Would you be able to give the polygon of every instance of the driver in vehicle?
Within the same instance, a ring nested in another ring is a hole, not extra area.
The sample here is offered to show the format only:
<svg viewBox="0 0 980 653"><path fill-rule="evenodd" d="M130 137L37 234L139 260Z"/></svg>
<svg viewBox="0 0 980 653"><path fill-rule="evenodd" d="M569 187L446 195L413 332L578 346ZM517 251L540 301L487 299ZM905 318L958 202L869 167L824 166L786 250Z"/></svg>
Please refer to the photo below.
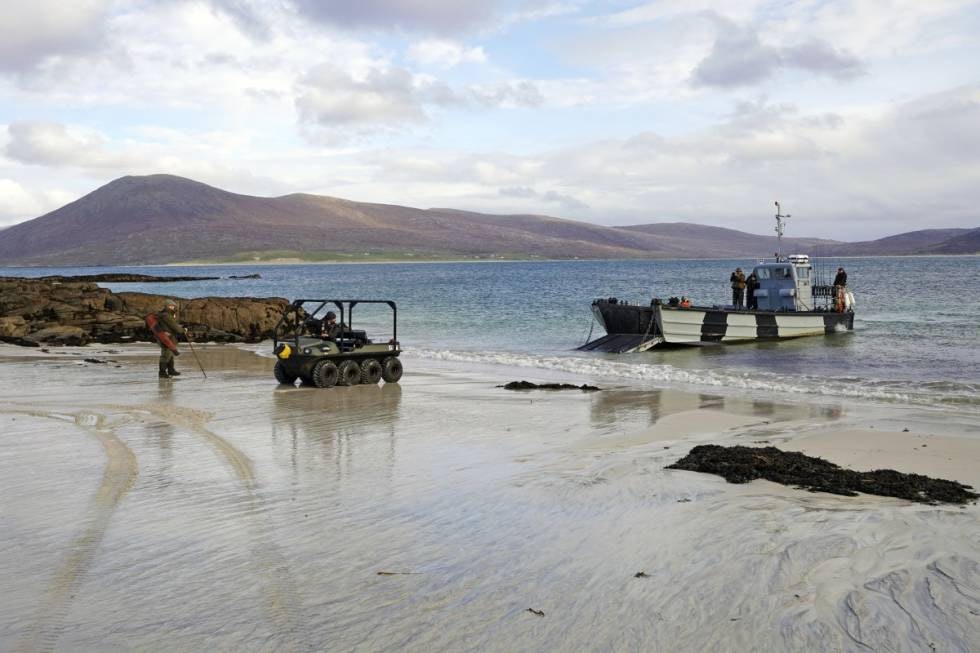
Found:
<svg viewBox="0 0 980 653"><path fill-rule="evenodd" d="M332 311L328 311L325 316L322 324L321 337L330 340L334 340L340 337L344 330L344 325L337 323L337 315Z"/></svg>

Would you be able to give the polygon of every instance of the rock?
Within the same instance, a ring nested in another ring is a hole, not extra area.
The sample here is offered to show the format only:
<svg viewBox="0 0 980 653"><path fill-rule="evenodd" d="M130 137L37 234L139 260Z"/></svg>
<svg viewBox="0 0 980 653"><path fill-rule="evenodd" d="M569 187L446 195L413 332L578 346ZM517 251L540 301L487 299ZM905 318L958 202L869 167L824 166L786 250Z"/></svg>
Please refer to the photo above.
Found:
<svg viewBox="0 0 980 653"><path fill-rule="evenodd" d="M68 277L53 279L0 278L0 341L34 347L43 341L56 344L115 343L138 341L156 342L144 323L145 315L162 309L166 296L131 292L114 293L91 282L77 282ZM179 301L178 319L190 332L195 342L256 342L272 337L274 328L289 302L285 298L207 297Z"/></svg>
<svg viewBox="0 0 980 653"><path fill-rule="evenodd" d="M32 340L38 343L42 343L73 346L86 345L89 341L89 337L85 330L77 326L52 326L30 333L28 339Z"/></svg>
<svg viewBox="0 0 980 653"><path fill-rule="evenodd" d="M144 283L182 282L189 281L214 280L221 277L183 276L161 276L126 273L103 273L105 274L69 276L52 275L38 278L45 281L58 282L112 282L121 283L125 282Z"/></svg>
<svg viewBox="0 0 980 653"><path fill-rule="evenodd" d="M8 317L0 317L0 337L11 337L18 338L28 335L29 329L26 320L21 316L10 316Z"/></svg>
<svg viewBox="0 0 980 653"><path fill-rule="evenodd" d="M288 303L284 298L244 298L206 297L178 301L178 319L192 334L193 339L204 341L228 341L227 334L237 336L238 340L246 342L257 342L270 337ZM123 292L118 294L125 304L127 312L145 316L162 308L163 297L143 293ZM216 337L210 336L213 331Z"/></svg>

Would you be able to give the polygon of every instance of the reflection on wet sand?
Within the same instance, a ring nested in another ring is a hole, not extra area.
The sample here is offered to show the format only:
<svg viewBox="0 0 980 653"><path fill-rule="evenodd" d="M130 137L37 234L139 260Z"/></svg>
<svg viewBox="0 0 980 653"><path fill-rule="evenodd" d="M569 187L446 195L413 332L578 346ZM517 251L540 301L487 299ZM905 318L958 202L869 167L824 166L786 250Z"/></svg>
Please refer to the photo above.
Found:
<svg viewBox="0 0 980 653"><path fill-rule="evenodd" d="M402 387L396 383L379 385L364 385L323 389L304 387L279 386L272 393L274 409L271 414L271 428L272 438L277 447L286 446L292 471L297 474L300 467L313 459L336 465L338 475L350 470L347 464L359 449L371 449L374 456L379 445L385 449L388 467L394 466L401 405Z"/></svg>
<svg viewBox="0 0 980 653"><path fill-rule="evenodd" d="M597 428L615 427L618 431L645 428L656 424L667 416L696 411L705 411L763 418L768 418L768 422L783 422L809 418L833 420L842 417L843 411L839 405L780 404L770 401L753 400L712 394L696 394L660 389L641 390L617 389L613 391L598 392L591 395L590 423Z"/></svg>

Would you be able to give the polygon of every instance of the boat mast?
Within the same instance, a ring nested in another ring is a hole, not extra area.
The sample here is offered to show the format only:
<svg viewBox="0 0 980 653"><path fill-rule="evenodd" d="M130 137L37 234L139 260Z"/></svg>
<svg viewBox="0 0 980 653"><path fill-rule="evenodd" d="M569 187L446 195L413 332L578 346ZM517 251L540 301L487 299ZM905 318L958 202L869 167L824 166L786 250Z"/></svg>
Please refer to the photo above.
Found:
<svg viewBox="0 0 980 653"><path fill-rule="evenodd" d="M776 200L775 204L777 211L775 216L776 220L776 225L775 230L777 234L777 247L776 258L778 262L780 259L781 245L781 241L784 231L785 224L784 219L792 216L789 214L782 215L781 212L780 203Z"/></svg>

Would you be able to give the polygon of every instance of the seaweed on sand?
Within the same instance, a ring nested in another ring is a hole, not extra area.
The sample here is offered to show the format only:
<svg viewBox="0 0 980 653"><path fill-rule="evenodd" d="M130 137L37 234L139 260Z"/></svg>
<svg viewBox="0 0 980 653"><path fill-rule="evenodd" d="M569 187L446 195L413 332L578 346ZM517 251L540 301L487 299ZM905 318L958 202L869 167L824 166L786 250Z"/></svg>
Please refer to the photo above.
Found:
<svg viewBox="0 0 980 653"><path fill-rule="evenodd" d="M579 390L587 392L599 391L600 388L586 384L579 386L563 383L551 383L537 384L523 380L521 381L513 381L506 384L496 386L509 390Z"/></svg>
<svg viewBox="0 0 980 653"><path fill-rule="evenodd" d="M927 504L946 503L964 504L980 498L970 486L953 481L883 469L865 472L844 469L826 460L796 452L786 452L774 447L762 447L701 445L693 448L689 454L666 468L710 473L722 476L730 483L745 483L759 478L816 492L825 492L847 496L855 496L860 493L894 497Z"/></svg>

